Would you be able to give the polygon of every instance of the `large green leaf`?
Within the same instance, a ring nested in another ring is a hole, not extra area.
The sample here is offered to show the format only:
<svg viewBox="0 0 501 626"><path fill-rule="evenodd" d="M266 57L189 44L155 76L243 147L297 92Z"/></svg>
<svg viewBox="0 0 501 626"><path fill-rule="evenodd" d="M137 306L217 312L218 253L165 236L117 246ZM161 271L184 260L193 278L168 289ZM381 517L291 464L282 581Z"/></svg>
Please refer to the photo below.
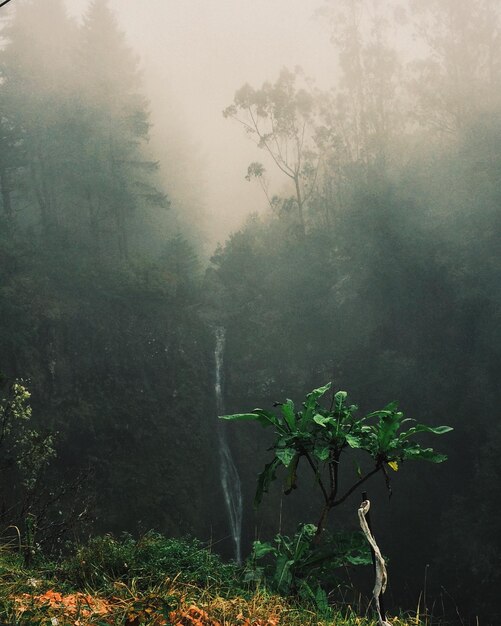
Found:
<svg viewBox="0 0 501 626"><path fill-rule="evenodd" d="M306 396L305 411L303 414L303 427L312 418L313 412L317 405L318 399L324 395L331 387L331 383L328 383L322 387L315 389Z"/></svg>
<svg viewBox="0 0 501 626"><path fill-rule="evenodd" d="M313 416L313 421L319 425L325 428L327 424L334 424L335 422L333 418L328 416L323 416L317 413Z"/></svg>
<svg viewBox="0 0 501 626"><path fill-rule="evenodd" d="M397 407L396 403L389 403L385 408L371 412L365 416L366 418L379 417L383 417L391 414L396 412Z"/></svg>
<svg viewBox="0 0 501 626"><path fill-rule="evenodd" d="M258 478L258 482L255 496L254 501L254 507L257 508L261 502L263 494L268 492L269 486L272 481L276 479L276 470L279 465L281 461L276 457L271 462L266 465L263 471Z"/></svg>
<svg viewBox="0 0 501 626"><path fill-rule="evenodd" d="M296 455L296 450L293 448L280 448L275 451L277 457L278 457L285 467L289 467L290 464Z"/></svg>
<svg viewBox="0 0 501 626"><path fill-rule="evenodd" d="M279 590L285 593L289 593L293 577L291 569L294 565L294 561L285 554L278 554L276 562L276 569L274 579L276 585Z"/></svg>
<svg viewBox="0 0 501 626"><path fill-rule="evenodd" d="M373 562L370 555L355 554L348 554L344 557L348 563L352 565L369 565Z"/></svg>
<svg viewBox="0 0 501 626"><path fill-rule="evenodd" d="M301 455L297 453L289 466L289 470L287 476L285 484L284 492L286 495L290 494L292 490L297 488L297 469L298 465Z"/></svg>
<svg viewBox="0 0 501 626"><path fill-rule="evenodd" d="M279 424L278 419L272 413L265 411L261 409L254 409L254 411L250 413L243 413L220 416L218 418L231 421L256 421L263 426L267 427L271 425L278 426Z"/></svg>
<svg viewBox="0 0 501 626"><path fill-rule="evenodd" d="M296 421L294 404L291 399L287 399L285 403L281 405L281 410L284 417L286 423L289 427L291 431L295 430L296 426Z"/></svg>
<svg viewBox="0 0 501 626"><path fill-rule="evenodd" d="M254 541L252 549L252 556L257 559L263 558L266 555L271 553L276 554L276 548L268 542Z"/></svg>
<svg viewBox="0 0 501 626"><path fill-rule="evenodd" d="M363 441L361 437L353 435L349 433L346 433L345 436L346 441L351 448L353 448L358 449L363 447Z"/></svg>
<svg viewBox="0 0 501 626"><path fill-rule="evenodd" d="M259 420L260 416L258 414L252 413L242 413L240 414L235 414L219 416L219 419L236 421L255 420L255 421Z"/></svg>
<svg viewBox="0 0 501 626"><path fill-rule="evenodd" d="M326 461L329 457L330 453L330 449L329 446L319 446L314 449L314 455L318 460L322 461Z"/></svg>
<svg viewBox="0 0 501 626"><path fill-rule="evenodd" d="M443 454L437 453L431 448L422 448L418 448L410 449L404 451L403 458L413 460L417 459L421 459L429 461L435 463L441 463L447 460L447 455Z"/></svg>
<svg viewBox="0 0 501 626"><path fill-rule="evenodd" d="M339 411L340 411L348 395L346 391L342 391L340 390L334 395L335 401L335 406L338 412Z"/></svg>
<svg viewBox="0 0 501 626"><path fill-rule="evenodd" d="M383 410L387 411L394 412L398 409L398 402L394 401L391 402L385 406Z"/></svg>
<svg viewBox="0 0 501 626"><path fill-rule="evenodd" d="M401 440L405 439L415 434L419 433L426 432L438 435L444 434L453 430L453 428L448 426L443 426L433 427L421 424L417 424L406 432L401 434L400 437Z"/></svg>
<svg viewBox="0 0 501 626"><path fill-rule="evenodd" d="M331 387L331 383L330 382L325 385L319 388L314 389L313 391L308 394L307 395L307 399L315 401L326 393Z"/></svg>
<svg viewBox="0 0 501 626"><path fill-rule="evenodd" d="M395 438L403 417L403 413L384 410L380 412L380 418L377 427L377 434L379 449L380 452L386 452Z"/></svg>

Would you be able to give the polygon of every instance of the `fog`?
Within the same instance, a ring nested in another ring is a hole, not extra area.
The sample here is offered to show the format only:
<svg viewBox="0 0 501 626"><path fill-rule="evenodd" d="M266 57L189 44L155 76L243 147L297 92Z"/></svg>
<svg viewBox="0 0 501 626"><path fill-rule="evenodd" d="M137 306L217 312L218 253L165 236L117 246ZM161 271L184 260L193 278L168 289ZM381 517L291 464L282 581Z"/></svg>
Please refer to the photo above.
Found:
<svg viewBox="0 0 501 626"><path fill-rule="evenodd" d="M222 112L232 101L235 90L245 82L258 86L267 80L273 81L283 66L293 68L298 65L323 88L332 84L332 77L337 70L328 30L316 13L318 1L262 0L251 2L244 0L148 0L144 2L114 0L110 3L130 44L139 56L147 94L151 105L154 141L158 139L156 129L162 128L161 139L168 144L170 133L181 132L198 152L206 191L207 226L211 245L218 241L222 242L229 232L237 228L248 213L262 210L265 205L261 191L244 180L248 163L264 157L242 134L240 128L223 119ZM88 5L87 0L66 0L68 9L73 16L79 19Z"/></svg>
<svg viewBox="0 0 501 626"><path fill-rule="evenodd" d="M19 534L6 547L25 568L52 561L54 577L69 571L85 586L101 571L104 588L114 589L115 563L120 564L120 580L130 585L155 559L129 570L124 550L153 529L155 550L188 533L231 564L231 585L250 585L313 602L315 620L322 603L363 614L368 607L373 580L356 543L361 487L369 492L376 535L390 562L389 614L414 611L413 624L499 624L500 482L501 265L501 7L497 0L225 0L12 0L0 10L0 470L0 525ZM257 540L286 546L303 542L306 563L262 546L263 568L252 556L244 573L240 568ZM98 544L121 553L106 565L92 551ZM82 545L91 546L88 559L64 560ZM272 572L282 562L289 568L287 577ZM238 415L234 420L218 420L226 412ZM172 580L178 572L160 571Z"/></svg>

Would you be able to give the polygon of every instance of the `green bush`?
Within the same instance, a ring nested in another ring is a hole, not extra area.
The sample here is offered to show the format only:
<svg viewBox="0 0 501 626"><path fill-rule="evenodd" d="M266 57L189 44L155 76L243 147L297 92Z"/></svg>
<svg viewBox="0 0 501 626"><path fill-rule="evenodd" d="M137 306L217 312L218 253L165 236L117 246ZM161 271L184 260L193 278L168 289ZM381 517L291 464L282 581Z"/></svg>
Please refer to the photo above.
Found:
<svg viewBox="0 0 501 626"><path fill-rule="evenodd" d="M137 540L126 534L118 539L108 535L91 539L86 545L78 546L75 553L63 561L60 568L60 576L69 583L77 587L108 588L116 581L128 583L133 581L141 587L160 584L166 580L176 578L181 581L204 586L214 584L228 588L236 586L238 569L235 565L223 563L220 557L209 550L198 540L190 538L176 539L164 537L158 533L150 532Z"/></svg>
<svg viewBox="0 0 501 626"><path fill-rule="evenodd" d="M194 538L176 539L168 539L156 533L148 533L137 544L137 556L136 563L139 572L148 577L158 575L162 578L178 576L181 580L193 583L206 585L213 582L230 585L235 582L238 570L235 565L223 563L220 556L205 548L202 542Z"/></svg>
<svg viewBox="0 0 501 626"><path fill-rule="evenodd" d="M74 554L68 557L61 563L60 574L63 579L78 588L89 586L93 588L107 587L114 581L126 581L130 575L130 571L135 559L135 542L131 536L124 534L120 540L108 535L91 538L87 544L77 546Z"/></svg>

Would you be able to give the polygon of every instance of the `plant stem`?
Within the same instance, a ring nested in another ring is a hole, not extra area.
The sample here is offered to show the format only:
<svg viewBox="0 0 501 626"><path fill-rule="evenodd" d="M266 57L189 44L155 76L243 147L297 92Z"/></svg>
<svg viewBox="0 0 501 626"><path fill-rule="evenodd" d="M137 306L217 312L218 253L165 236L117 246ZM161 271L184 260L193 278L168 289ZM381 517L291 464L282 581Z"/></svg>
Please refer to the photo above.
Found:
<svg viewBox="0 0 501 626"><path fill-rule="evenodd" d="M314 539L315 543L318 543L320 537L325 527L328 514L331 510L332 506L328 501L324 506L319 520L317 526L316 534Z"/></svg>
<svg viewBox="0 0 501 626"><path fill-rule="evenodd" d="M332 506L336 506L340 504L346 500L354 491L371 477L381 470L381 464L378 464L374 469L363 477L356 483L341 497L337 500L332 503Z"/></svg>
<svg viewBox="0 0 501 626"><path fill-rule="evenodd" d="M308 452L303 448L301 451L306 458L315 475L325 500L326 504L329 502L329 497L326 490L318 471L318 469L313 462Z"/></svg>
<svg viewBox="0 0 501 626"><path fill-rule="evenodd" d="M320 519L317 525L316 538L317 542L325 527L328 515L334 504L338 489L338 481L339 461L340 451L335 451L332 456L329 462L330 493L326 501L321 514Z"/></svg>

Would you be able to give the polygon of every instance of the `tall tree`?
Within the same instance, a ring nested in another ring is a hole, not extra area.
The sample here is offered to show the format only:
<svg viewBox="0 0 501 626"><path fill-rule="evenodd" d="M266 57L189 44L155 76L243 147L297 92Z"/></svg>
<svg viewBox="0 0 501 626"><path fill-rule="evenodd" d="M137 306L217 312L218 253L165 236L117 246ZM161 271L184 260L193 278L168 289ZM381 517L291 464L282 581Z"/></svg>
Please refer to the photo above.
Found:
<svg viewBox="0 0 501 626"><path fill-rule="evenodd" d="M387 8L382 5L380 0L343 0L334 3L328 0L321 11L331 27L331 41L335 47L342 76L326 111L328 122L343 140L345 151L351 162L385 165L392 138L402 129L400 93L401 64L390 37L393 24Z"/></svg>
<svg viewBox="0 0 501 626"><path fill-rule="evenodd" d="M14 219L14 211L12 195L14 188L14 178L24 163L23 154L23 135L21 130L8 114L0 114L0 196L2 204L3 216L8 226L12 226ZM0 110L7 110L2 104L1 92L0 95Z"/></svg>
<svg viewBox="0 0 501 626"><path fill-rule="evenodd" d="M121 259L129 259L130 226L139 211L149 206L166 208L168 204L165 194L159 191L152 182L151 175L157 168L158 164L145 156L143 148L149 133L149 115L146 101L140 92L140 78L137 59L128 47L106 0L93 0L85 17L80 36L80 44L77 61L82 78L81 93L82 108L81 112L78 159L82 160L83 169L76 170L76 183L86 200L90 231L98 245L106 224L112 223L117 243L118 254Z"/></svg>
<svg viewBox="0 0 501 626"><path fill-rule="evenodd" d="M294 194L288 204L294 205L300 232L304 235L306 228L308 203L315 190L321 159L321 154L315 141L316 109L315 99L305 86L297 86L302 74L298 67L294 73L284 68L275 83L264 83L261 89L256 90L247 84L236 92L233 104L225 109L224 116L234 119L243 125L245 131L261 149L265 150L277 168L293 184ZM265 169L259 162L249 165L248 178L258 178L266 190L264 179Z"/></svg>
<svg viewBox="0 0 501 626"><path fill-rule="evenodd" d="M500 105L499 91L501 84L501 10L496 0L412 0L410 5L413 11L417 35L425 43L427 51L425 58L414 63L415 74L414 91L418 104L417 117L425 125L447 133L454 133L468 125L478 113L492 110Z"/></svg>
<svg viewBox="0 0 501 626"><path fill-rule="evenodd" d="M43 3L33 2L20 3L3 32L6 43L0 54L3 142L8 152L4 157L6 161L12 157L11 163L19 162L19 138L12 137L12 131L23 132L25 168L25 183L28 193L24 199L29 207L37 207L44 232L50 231L60 220L63 208L64 182L67 160L67 142L63 141L74 75L70 61L71 46L75 38L75 25L67 16L62 0L49 0ZM4 165L3 201L7 211L12 212L8 168Z"/></svg>

